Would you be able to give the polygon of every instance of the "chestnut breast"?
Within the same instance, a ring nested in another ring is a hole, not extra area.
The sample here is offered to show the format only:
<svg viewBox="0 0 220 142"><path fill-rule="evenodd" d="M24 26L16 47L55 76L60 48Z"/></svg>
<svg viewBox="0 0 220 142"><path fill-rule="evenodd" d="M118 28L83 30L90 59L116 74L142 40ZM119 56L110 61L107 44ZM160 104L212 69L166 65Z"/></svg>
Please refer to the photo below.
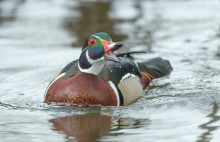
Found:
<svg viewBox="0 0 220 142"><path fill-rule="evenodd" d="M113 106L117 105L117 99L116 95L113 90L106 81L102 78L92 74L88 74L80 72L78 72L73 76L69 78L68 78L64 75L60 77L53 82L52 83L48 89L45 96L45 101L47 102L51 102L70 103L75 104L94 105L100 105Z"/></svg>

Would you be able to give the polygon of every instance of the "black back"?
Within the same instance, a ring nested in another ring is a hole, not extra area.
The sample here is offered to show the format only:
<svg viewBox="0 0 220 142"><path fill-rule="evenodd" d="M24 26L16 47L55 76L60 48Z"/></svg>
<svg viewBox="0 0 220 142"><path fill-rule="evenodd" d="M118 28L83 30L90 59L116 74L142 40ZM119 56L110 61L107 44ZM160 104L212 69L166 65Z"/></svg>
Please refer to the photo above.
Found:
<svg viewBox="0 0 220 142"><path fill-rule="evenodd" d="M121 61L121 63L110 61L108 61L106 65L103 68L99 75L99 76L103 78L108 82L108 81L112 81L115 85L118 85L123 76L129 73L136 75L137 77L141 77L140 72L145 72L151 75L151 77L156 78L164 77L165 76L169 75L172 71L173 69L169 61L161 58L154 58L148 61L140 62L137 63L137 65L134 61L134 58L130 55L132 54L139 53L141 52L128 52L130 53L126 53L118 54L117 56ZM66 72L66 75L64 75L68 78L74 75L79 71L78 66L78 60L75 60L70 63L62 70L60 74ZM138 68L137 66L138 64Z"/></svg>
<svg viewBox="0 0 220 142"><path fill-rule="evenodd" d="M119 57L119 58L121 61L121 63L110 61L107 62L107 63L102 70L100 74L100 76L104 78L107 81L111 81L115 84L118 85L123 76L129 73L134 74L138 77L141 77L139 70L132 58L128 57Z"/></svg>

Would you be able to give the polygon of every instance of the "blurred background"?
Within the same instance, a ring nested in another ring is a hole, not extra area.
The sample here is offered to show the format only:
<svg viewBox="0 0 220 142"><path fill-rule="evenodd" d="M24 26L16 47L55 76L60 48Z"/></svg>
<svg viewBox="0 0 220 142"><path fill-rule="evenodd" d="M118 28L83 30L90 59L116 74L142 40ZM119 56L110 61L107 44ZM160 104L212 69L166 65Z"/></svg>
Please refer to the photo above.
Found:
<svg viewBox="0 0 220 142"><path fill-rule="evenodd" d="M220 112L219 108L220 102L220 2L216 0L209 1L199 0L111 0L0 0L0 128L0 141L81 141L85 142L100 141L140 141L195 142L218 142L220 137ZM114 41L122 41L126 44L120 52L133 51L147 51L147 54L136 55L136 58L145 60L155 57L161 57L170 60L174 70L170 77L153 81L148 91L138 101L131 105L123 107L79 108L68 106L47 105L43 103L45 91L49 83L65 65L79 57L84 40L91 34L102 31L108 33Z"/></svg>

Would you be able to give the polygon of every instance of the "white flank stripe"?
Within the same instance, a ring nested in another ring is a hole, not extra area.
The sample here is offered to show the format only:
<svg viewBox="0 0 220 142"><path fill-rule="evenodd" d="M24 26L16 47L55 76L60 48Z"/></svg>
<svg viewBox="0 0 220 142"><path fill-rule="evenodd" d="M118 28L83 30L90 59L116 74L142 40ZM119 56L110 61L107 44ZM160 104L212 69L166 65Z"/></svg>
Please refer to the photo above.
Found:
<svg viewBox="0 0 220 142"><path fill-rule="evenodd" d="M48 90L54 82L65 75L65 73L63 73L61 74L51 82L47 88L47 90L45 92L44 96L45 98Z"/></svg>
<svg viewBox="0 0 220 142"><path fill-rule="evenodd" d="M120 102L119 98L120 100L118 92L116 87L112 81L108 81L111 87L114 91L116 95L117 101L117 106L121 105L120 104Z"/></svg>
<svg viewBox="0 0 220 142"><path fill-rule="evenodd" d="M134 61L134 62L137 67L139 72L140 72L139 66L138 65L136 61Z"/></svg>
<svg viewBox="0 0 220 142"><path fill-rule="evenodd" d="M124 75L120 81L121 82L130 77L131 75L132 74L128 73Z"/></svg>
<svg viewBox="0 0 220 142"><path fill-rule="evenodd" d="M124 75L120 81L121 82L122 82L127 79L131 77L133 77L140 81L140 77L139 79L136 75L129 73L128 73Z"/></svg>

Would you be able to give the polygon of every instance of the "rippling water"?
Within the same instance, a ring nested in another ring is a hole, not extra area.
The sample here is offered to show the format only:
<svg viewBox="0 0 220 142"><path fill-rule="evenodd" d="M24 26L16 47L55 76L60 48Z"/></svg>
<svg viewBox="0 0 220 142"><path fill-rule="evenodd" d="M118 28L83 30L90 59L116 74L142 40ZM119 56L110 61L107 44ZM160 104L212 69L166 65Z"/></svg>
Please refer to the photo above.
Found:
<svg viewBox="0 0 220 142"><path fill-rule="evenodd" d="M135 141L168 142L205 142L209 141L216 142L220 141L220 67L220 8L219 1L204 1L200 0L184 1L150 1L146 0L128 1L121 0L117 1L79 1L37 0L0 0L0 118L0 141L77 141L81 142L102 141L122 141L131 142ZM175 69L170 77L153 81L149 89L143 97L133 104L125 107L109 107L79 108L68 106L47 105L43 102L44 92L48 84L67 63L79 57L81 44L88 35L100 31L105 31L109 33L114 41L125 41L125 50L144 50L150 52L145 55L138 55L137 58L147 59L158 56L169 59Z"/></svg>

